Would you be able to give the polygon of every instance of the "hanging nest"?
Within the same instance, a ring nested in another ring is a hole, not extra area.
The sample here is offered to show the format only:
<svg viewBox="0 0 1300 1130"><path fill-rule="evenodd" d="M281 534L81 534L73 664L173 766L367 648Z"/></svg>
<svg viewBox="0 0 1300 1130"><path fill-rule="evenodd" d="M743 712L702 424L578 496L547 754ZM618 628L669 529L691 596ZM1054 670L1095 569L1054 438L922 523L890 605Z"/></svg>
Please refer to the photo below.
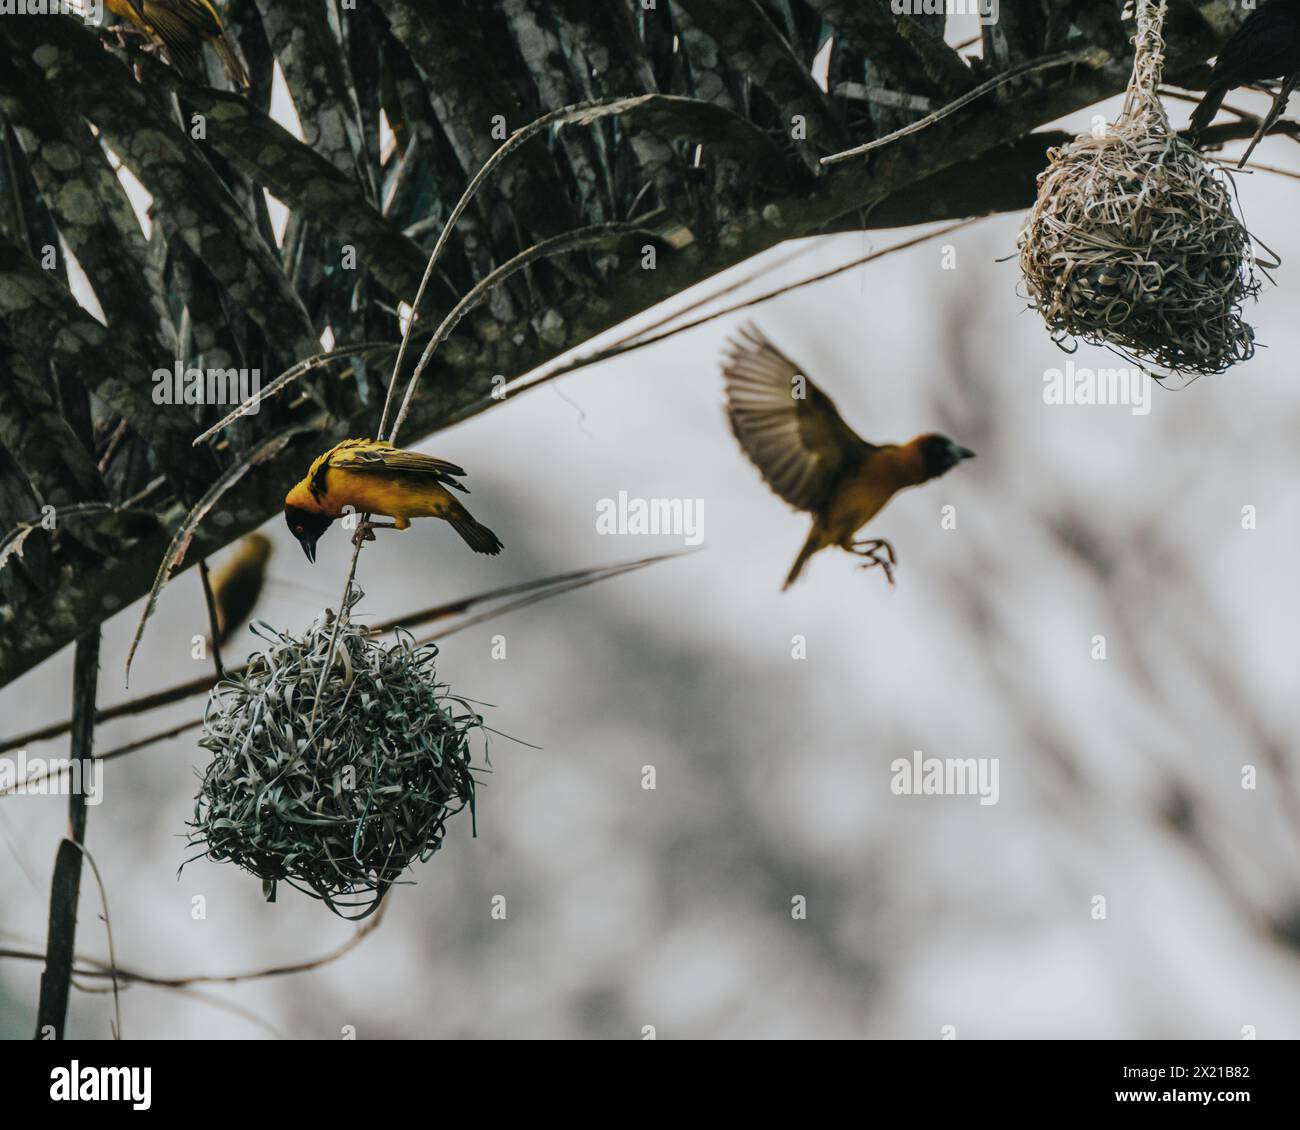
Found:
<svg viewBox="0 0 1300 1130"><path fill-rule="evenodd" d="M232 862L261 879L270 901L280 880L323 900L337 915L360 918L373 911L390 885L417 861L425 861L441 846L446 819L468 806L473 816L475 781L471 774L470 737L483 720L436 678L434 645L417 646L407 632L386 647L348 615L361 594L353 589L323 682L333 618L328 611L300 638L277 632L260 621L252 629L272 645L254 657L243 674L220 681L209 696L200 746L213 753L197 796L190 843L205 848L199 857Z"/></svg>
<svg viewBox="0 0 1300 1130"><path fill-rule="evenodd" d="M1236 214L1227 177L1173 132L1156 92L1162 72L1164 3L1140 0L1134 69L1123 112L1114 127L1098 136L1084 135L1049 154L1049 166L1038 178L1039 196L1018 239L1020 264L1033 305L1041 312L1058 344L1070 338L1108 346L1132 360L1182 374L1220 373L1254 355L1254 333L1240 314L1245 299L1256 297L1261 287L1250 235Z"/></svg>

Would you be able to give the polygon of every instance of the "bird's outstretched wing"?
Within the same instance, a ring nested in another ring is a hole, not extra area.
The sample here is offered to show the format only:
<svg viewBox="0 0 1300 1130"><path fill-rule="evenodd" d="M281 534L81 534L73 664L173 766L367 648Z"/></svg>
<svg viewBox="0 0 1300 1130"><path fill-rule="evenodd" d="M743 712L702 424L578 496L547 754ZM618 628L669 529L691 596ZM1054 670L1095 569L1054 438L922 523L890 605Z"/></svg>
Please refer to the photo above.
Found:
<svg viewBox="0 0 1300 1130"><path fill-rule="evenodd" d="M397 448L382 442L363 440L347 440L336 446L328 455L328 467L363 472L379 472L426 475L432 476L439 482L468 493L468 489L455 480L467 472L457 465L425 454Z"/></svg>
<svg viewBox="0 0 1300 1130"><path fill-rule="evenodd" d="M737 440L773 491L794 507L815 512L827 503L841 474L875 447L857 435L843 420L831 400L799 368L752 325L747 325L729 344L723 363L728 418Z"/></svg>

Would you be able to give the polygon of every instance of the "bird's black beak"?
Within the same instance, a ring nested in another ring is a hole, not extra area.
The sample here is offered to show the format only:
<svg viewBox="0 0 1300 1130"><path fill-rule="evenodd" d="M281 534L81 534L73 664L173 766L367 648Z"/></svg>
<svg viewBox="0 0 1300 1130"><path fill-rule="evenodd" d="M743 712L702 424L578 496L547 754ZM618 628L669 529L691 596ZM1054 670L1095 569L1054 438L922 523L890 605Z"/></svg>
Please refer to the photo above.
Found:
<svg viewBox="0 0 1300 1130"><path fill-rule="evenodd" d="M959 461L976 457L976 453L967 448L955 445L953 453Z"/></svg>
<svg viewBox="0 0 1300 1130"><path fill-rule="evenodd" d="M307 534L297 537L309 562L314 564L316 559L316 546L318 538Z"/></svg>

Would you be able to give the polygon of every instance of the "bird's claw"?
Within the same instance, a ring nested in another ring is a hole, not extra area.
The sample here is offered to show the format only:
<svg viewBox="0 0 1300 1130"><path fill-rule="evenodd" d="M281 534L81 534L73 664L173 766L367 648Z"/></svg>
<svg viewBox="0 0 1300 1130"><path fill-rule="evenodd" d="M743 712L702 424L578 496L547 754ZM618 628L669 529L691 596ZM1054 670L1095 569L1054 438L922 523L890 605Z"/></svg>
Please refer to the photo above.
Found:
<svg viewBox="0 0 1300 1130"><path fill-rule="evenodd" d="M891 565L897 565L897 559L893 546L887 539L877 538L854 543L854 552L860 552L865 556L874 556L877 551L883 549L887 556Z"/></svg>
<svg viewBox="0 0 1300 1130"><path fill-rule="evenodd" d="M889 584L892 588L895 584L893 571L897 564L896 554L891 543L884 539L870 539L865 541L854 543L851 551L857 555L866 559L858 568L863 569L880 567L885 574ZM885 556L879 555L882 549Z"/></svg>
<svg viewBox="0 0 1300 1130"><path fill-rule="evenodd" d="M367 521L359 523L352 537L352 544L358 547L365 541L375 541L374 525Z"/></svg>
<svg viewBox="0 0 1300 1130"><path fill-rule="evenodd" d="M144 30L128 24L118 24L108 29L110 33L117 41L118 49L126 50L129 42L134 41L136 46L141 48L150 41L148 35Z"/></svg>

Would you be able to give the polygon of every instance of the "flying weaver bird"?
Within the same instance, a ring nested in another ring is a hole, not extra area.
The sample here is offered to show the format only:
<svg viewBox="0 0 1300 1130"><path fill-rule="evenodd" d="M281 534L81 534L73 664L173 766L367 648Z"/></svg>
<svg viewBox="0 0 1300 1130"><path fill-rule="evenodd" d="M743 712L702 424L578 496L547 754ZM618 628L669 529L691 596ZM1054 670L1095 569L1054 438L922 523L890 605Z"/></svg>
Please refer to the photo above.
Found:
<svg viewBox="0 0 1300 1130"><path fill-rule="evenodd" d="M1284 90L1288 96L1300 70L1300 0L1266 0L1244 22L1222 48L1216 60L1207 92L1190 119L1190 129L1194 139L1212 122L1229 91L1237 87L1274 79L1286 79ZM1269 117L1274 121L1281 112L1286 97L1279 92Z"/></svg>
<svg viewBox="0 0 1300 1130"><path fill-rule="evenodd" d="M348 512L382 514L394 518L393 523L360 522L354 535L353 543L374 539L374 528L408 529L412 517L436 517L446 520L475 552L496 556L504 546L492 531L478 523L446 487L469 493L456 479L467 474L462 468L434 457L397 448L387 442L349 438L315 459L305 477L286 494L284 511L288 527L301 544L310 563L315 561L317 540L330 524Z"/></svg>
<svg viewBox="0 0 1300 1130"><path fill-rule="evenodd" d="M106 0L108 9L116 15L127 20L150 40L164 47L172 64L189 78L201 80L203 76L199 58L204 43L211 44L225 66L232 80L242 87L249 86L250 80L227 35L221 17L213 0Z"/></svg>
<svg viewBox="0 0 1300 1130"><path fill-rule="evenodd" d="M880 566L892 586L897 559L891 544L882 538L854 541L854 535L900 490L938 477L975 453L938 434L923 434L903 445L876 445L863 440L844 422L831 400L751 324L729 346L723 362L728 419L738 442L773 491L790 504L813 515L813 526L782 587L788 589L814 554L829 546L838 546L866 559L861 567Z"/></svg>

